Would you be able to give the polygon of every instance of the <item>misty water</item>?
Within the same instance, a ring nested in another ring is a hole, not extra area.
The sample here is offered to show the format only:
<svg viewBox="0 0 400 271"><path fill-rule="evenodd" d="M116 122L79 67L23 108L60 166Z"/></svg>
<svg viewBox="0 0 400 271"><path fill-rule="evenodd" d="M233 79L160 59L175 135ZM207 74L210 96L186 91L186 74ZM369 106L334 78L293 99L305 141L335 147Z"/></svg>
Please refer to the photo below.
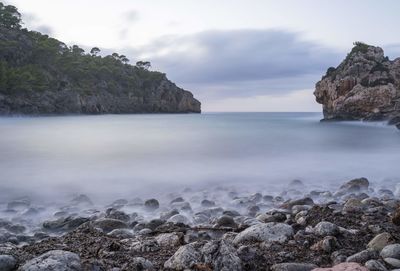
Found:
<svg viewBox="0 0 400 271"><path fill-rule="evenodd" d="M321 189L335 187L349 179L363 176L381 187L393 188L400 179L399 159L400 155L400 132L382 123L363 123L355 122L323 123L319 122L322 116L318 113L208 113L199 115L194 114L184 115L124 115L0 118L0 191L2 199L27 195L34 198L61 197L84 192L94 198L105 200L118 198L180 191L186 187L203 189L220 185L228 185L255 192L259 190L273 193L294 179L299 179L309 186Z"/></svg>

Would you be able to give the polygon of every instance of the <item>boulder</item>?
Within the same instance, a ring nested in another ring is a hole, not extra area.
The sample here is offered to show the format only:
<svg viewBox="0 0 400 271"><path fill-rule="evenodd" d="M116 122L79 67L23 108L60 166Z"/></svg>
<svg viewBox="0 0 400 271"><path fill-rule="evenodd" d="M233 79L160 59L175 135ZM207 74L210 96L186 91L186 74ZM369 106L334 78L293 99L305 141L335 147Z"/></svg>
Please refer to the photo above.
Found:
<svg viewBox="0 0 400 271"><path fill-rule="evenodd" d="M400 259L400 244L392 244L384 247L380 253L380 256L383 258L391 258Z"/></svg>
<svg viewBox="0 0 400 271"><path fill-rule="evenodd" d="M123 221L114 219L104 218L103 219L99 219L93 222L93 226L101 229L105 232L107 233L112 231L116 229L121 229L128 228L128 224L127 224Z"/></svg>
<svg viewBox="0 0 400 271"><path fill-rule="evenodd" d="M164 264L164 268L168 269L181 271L180 270L190 269L196 265L201 263L201 255L200 251L196 248L194 244L192 244L194 243L183 246L182 246L176 251L174 255L167 260Z"/></svg>
<svg viewBox="0 0 400 271"><path fill-rule="evenodd" d="M155 210L159 208L159 204L158 200L154 199L150 199L145 201L144 205L146 209L151 211Z"/></svg>
<svg viewBox="0 0 400 271"><path fill-rule="evenodd" d="M321 236L333 236L337 235L340 231L338 226L330 222L325 221L321 221L323 222L319 222L314 228L313 231L316 235Z"/></svg>
<svg viewBox="0 0 400 271"><path fill-rule="evenodd" d="M367 245L368 248L380 251L387 245L388 245L391 238L391 236L389 233L385 232L383 233L381 233L375 236Z"/></svg>
<svg viewBox="0 0 400 271"><path fill-rule="evenodd" d="M182 238L183 240L183 233L178 233L172 232L174 233L166 233L160 234L155 237L155 239L160 246L165 247L172 247L179 246L181 243Z"/></svg>
<svg viewBox="0 0 400 271"><path fill-rule="evenodd" d="M31 260L27 262L21 267L17 270L22 271L53 271L57 270L70 271L78 271L82 270L81 265L80 257L76 254L71 252L60 250L53 250L42 254L42 255Z"/></svg>
<svg viewBox="0 0 400 271"><path fill-rule="evenodd" d="M271 222L273 223L260 223L252 226L239 233L235 238L234 241L235 244L239 244L247 241L262 242L278 242L282 243L286 241L286 240L293 235L293 230L291 226L283 223L277 223Z"/></svg>
<svg viewBox="0 0 400 271"><path fill-rule="evenodd" d="M364 267L357 263L341 263L339 264L334 266L330 268L318 268L311 270L314 271L367 271L369 270L365 267Z"/></svg>
<svg viewBox="0 0 400 271"><path fill-rule="evenodd" d="M212 241L205 244L201 251L203 255L204 263L207 265L212 267L212 270L229 271L242 271L242 265L241 260L238 256L238 254L232 243L226 240L222 240L220 241Z"/></svg>
<svg viewBox="0 0 400 271"><path fill-rule="evenodd" d="M314 264L304 263L279 263L281 264L276 264L271 267L271 270L274 271L310 271L318 267Z"/></svg>
<svg viewBox="0 0 400 271"><path fill-rule="evenodd" d="M12 256L10 255L0 255L0 270L3 271L10 271L14 270L17 263L16 259Z"/></svg>

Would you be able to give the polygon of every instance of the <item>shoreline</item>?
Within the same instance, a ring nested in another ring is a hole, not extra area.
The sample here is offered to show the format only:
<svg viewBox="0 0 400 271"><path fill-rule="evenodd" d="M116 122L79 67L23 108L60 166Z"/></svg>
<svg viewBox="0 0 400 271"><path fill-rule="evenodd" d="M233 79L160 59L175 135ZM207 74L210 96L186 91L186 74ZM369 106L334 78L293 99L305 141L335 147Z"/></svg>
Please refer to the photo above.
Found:
<svg viewBox="0 0 400 271"><path fill-rule="evenodd" d="M400 243L400 213L396 213L400 200L388 189L373 189L366 178L358 178L345 183L337 191L305 191L305 185L296 179L278 196L257 193L243 194L221 187L216 193L229 202L229 207L221 207L207 194L187 190L169 196L170 203L160 202L156 199L119 199L103 208L95 207L89 196L79 195L49 217L44 215L46 207L36 208L27 197L8 202L5 212L14 215L12 219L0 218L0 259L7 258L14 267L5 270L29 270L40 265L51 269L55 263L62 270L265 270L285 271L296 270L312 270L317 267L326 268L344 262L345 266L353 265L353 270L391 270L400 260L400 254L387 255L390 244ZM363 269L355 269L354 263L359 263Z"/></svg>

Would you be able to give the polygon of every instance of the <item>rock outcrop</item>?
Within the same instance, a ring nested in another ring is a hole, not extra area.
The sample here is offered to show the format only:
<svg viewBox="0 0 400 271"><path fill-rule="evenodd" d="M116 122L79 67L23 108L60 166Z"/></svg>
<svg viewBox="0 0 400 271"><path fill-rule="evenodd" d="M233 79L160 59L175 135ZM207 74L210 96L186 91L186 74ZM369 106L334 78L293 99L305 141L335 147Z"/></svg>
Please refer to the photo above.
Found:
<svg viewBox="0 0 400 271"><path fill-rule="evenodd" d="M324 120L390 120L390 122L400 128L400 90L400 57L394 60L390 60L384 55L384 51L379 47L371 46L356 41L355 46L342 63L336 68L333 67L329 68L325 76L316 84L316 88L314 93L317 102L323 105Z"/></svg>
<svg viewBox="0 0 400 271"><path fill-rule="evenodd" d="M105 56L99 55L100 51L96 46L88 53L75 44L71 48L62 42L41 33L22 28L21 16L14 6L6 6L0 2L0 115L39 114L99 114L110 113L114 114L137 113L201 113L201 104L190 92L178 87L166 77L164 73L149 70L150 62L137 61L136 65L129 65L126 56L115 53Z"/></svg>

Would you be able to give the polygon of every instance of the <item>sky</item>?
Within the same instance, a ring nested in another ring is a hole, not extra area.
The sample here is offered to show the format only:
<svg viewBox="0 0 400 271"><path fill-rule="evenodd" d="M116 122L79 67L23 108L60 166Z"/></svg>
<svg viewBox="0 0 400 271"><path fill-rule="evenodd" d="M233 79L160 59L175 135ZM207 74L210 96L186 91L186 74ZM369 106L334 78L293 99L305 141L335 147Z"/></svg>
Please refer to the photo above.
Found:
<svg viewBox="0 0 400 271"><path fill-rule="evenodd" d="M273 0L118 0L108 1L100 0L9 0L5 2L17 6L23 15L26 28L46 33L70 45L76 44L87 49L97 46L106 54L117 52L125 55L134 63L139 60L151 61L153 70L163 71L175 84L192 92L202 103L202 111L298 111L321 111L321 106L314 101L313 93L315 84L330 66L337 66L350 50L355 40L382 47L390 58L400 57L400 33L399 22L400 0Z"/></svg>

